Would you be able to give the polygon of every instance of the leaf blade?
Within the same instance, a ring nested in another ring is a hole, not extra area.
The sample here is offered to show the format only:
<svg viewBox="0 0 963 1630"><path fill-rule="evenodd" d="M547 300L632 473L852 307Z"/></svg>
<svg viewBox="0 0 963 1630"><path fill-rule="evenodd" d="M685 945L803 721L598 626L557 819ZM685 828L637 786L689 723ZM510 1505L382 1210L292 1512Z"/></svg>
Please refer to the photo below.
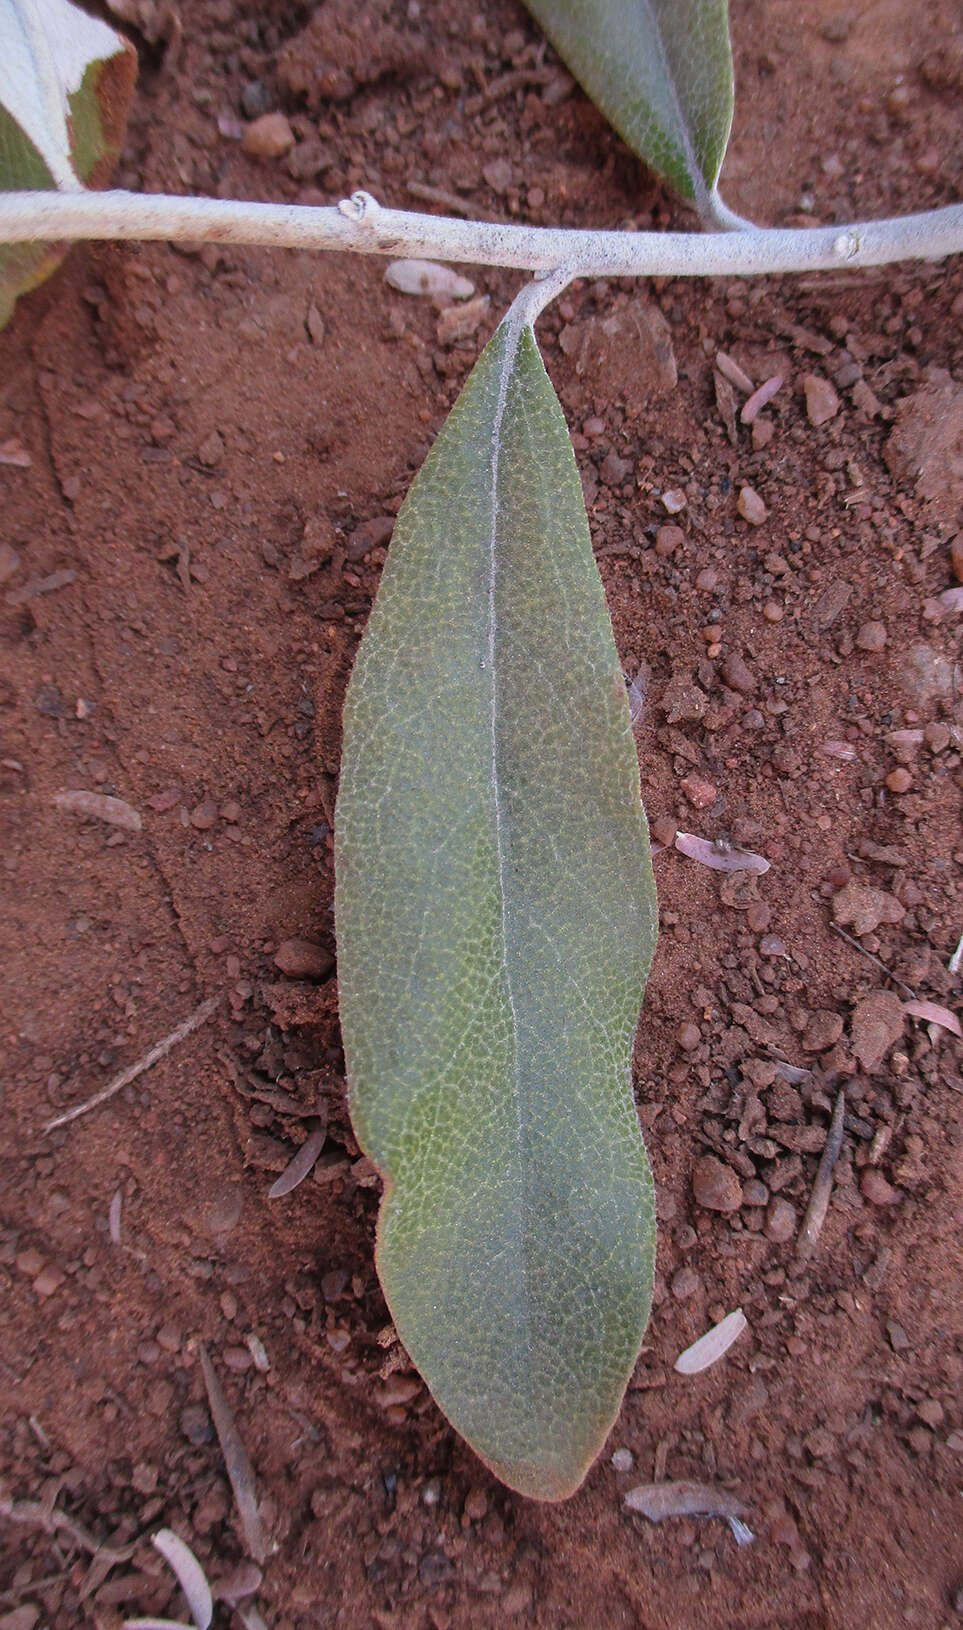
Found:
<svg viewBox="0 0 963 1630"><path fill-rule="evenodd" d="M0 0L0 190L75 189L104 183L120 150L136 77L136 56L131 46L105 24L64 0ZM64 251L51 243L0 244L0 329L10 317L17 298L40 283L60 261Z"/></svg>
<svg viewBox="0 0 963 1630"><path fill-rule="evenodd" d="M401 1339L451 1422L506 1483L536 1497L561 1498L577 1487L615 1417L647 1320L653 1257L652 1185L628 1081L633 1037L655 935L655 898L627 703L564 420L530 333L503 325L481 357L399 516L384 577L349 687L335 842L339 989L353 1122L360 1142L387 1180L378 1229L378 1269Z"/></svg>
<svg viewBox="0 0 963 1630"><path fill-rule="evenodd" d="M730 132L733 107L732 59L728 23L728 0L525 0L582 87L628 143L654 169L695 205L704 219L716 225L722 210L715 189Z"/></svg>

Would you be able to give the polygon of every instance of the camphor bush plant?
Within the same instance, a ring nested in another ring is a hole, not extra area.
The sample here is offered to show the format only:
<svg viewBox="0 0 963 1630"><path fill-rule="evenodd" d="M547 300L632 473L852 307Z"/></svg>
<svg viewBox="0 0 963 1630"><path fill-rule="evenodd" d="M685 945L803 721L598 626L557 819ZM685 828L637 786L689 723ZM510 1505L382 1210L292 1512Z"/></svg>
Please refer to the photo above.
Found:
<svg viewBox="0 0 963 1630"><path fill-rule="evenodd" d="M383 209L364 192L327 209L89 192L83 185L117 149L130 84L130 47L62 0L0 0L0 218L0 320L50 262L49 244L79 238L204 239L511 265L544 274L521 291L474 368L399 515L386 567L348 690L336 828L336 918L341 1016L354 1130L386 1183L378 1226L377 1267L400 1338L449 1419L504 1482L533 1498L562 1499L578 1487L611 1428L644 1337L656 1247L652 1183L631 1092L632 1045L656 935L656 899L629 712L566 425L533 336L537 314L574 276L745 275L940 257L963 248L963 209L812 231L762 230L730 214L717 191L733 108L726 0L528 0L559 52L632 147L694 206L709 233L570 232L422 217Z"/></svg>

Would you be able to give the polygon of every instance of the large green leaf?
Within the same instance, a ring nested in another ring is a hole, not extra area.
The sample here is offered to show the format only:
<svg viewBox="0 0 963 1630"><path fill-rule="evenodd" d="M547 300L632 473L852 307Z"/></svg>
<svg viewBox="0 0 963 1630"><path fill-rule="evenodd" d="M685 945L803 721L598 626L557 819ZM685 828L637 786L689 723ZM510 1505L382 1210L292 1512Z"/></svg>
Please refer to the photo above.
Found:
<svg viewBox="0 0 963 1630"><path fill-rule="evenodd" d="M697 208L710 225L729 222L715 190L733 119L733 83L727 0L525 0L576 78L630 146Z"/></svg>
<svg viewBox="0 0 963 1630"><path fill-rule="evenodd" d="M0 0L0 191L60 189L71 190L103 184L113 166L122 141L136 76L136 56L131 46L102 22L64 0ZM0 328L8 319L18 296L38 284L57 264L65 251L47 243L0 245Z"/></svg>
<svg viewBox="0 0 963 1630"><path fill-rule="evenodd" d="M655 892L627 702L564 419L528 326L506 319L479 360L403 508L346 699L341 783L336 816L336 911L341 1014L354 1130L386 1181L378 1229L377 1268L401 1339L447 1416L499 1478L525 1494L555 1500L574 1492L610 1430L641 1344L649 1307L654 1250L653 1187L629 1084L633 1038L656 933Z"/></svg>

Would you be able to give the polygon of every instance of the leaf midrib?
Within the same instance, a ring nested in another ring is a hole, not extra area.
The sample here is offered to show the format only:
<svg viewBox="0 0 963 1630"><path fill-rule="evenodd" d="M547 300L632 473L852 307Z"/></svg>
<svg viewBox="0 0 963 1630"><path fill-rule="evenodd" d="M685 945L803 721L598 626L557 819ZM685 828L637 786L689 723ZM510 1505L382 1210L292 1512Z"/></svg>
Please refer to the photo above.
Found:
<svg viewBox="0 0 963 1630"><path fill-rule="evenodd" d="M521 1268L524 1288L522 1318L526 1356L530 1361L532 1348L529 1241L525 1218L524 1180L526 1145L523 1122L519 1073L519 1023L508 953L508 898L505 880L505 846L504 821L498 771L498 739L499 725L496 594L499 513L498 488L501 458L501 436L510 379L525 324L509 315L505 321L506 338L492 431L490 470L491 508L489 541L488 648L491 696L491 777L500 911L502 964L511 1019L512 1041L511 1079L516 1129L516 1156L521 1180L518 1219Z"/></svg>
<svg viewBox="0 0 963 1630"><path fill-rule="evenodd" d="M694 202L700 215L711 208L710 192L691 137L689 124L679 98L675 77L666 48L660 19L651 0L642 0L645 9L651 18L658 47L660 61L664 68L666 81L682 135L683 151L693 179Z"/></svg>

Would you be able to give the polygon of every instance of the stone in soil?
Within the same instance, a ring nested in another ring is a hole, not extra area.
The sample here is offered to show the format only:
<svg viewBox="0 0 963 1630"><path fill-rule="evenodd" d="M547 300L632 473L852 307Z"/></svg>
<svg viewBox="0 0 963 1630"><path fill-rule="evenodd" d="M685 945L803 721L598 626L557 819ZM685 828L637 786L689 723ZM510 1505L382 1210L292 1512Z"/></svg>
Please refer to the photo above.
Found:
<svg viewBox="0 0 963 1630"><path fill-rule="evenodd" d="M695 1270L687 1266L678 1270L673 1276L670 1282L670 1290L674 1299L682 1301L687 1300L697 1293L701 1287L701 1281Z"/></svg>
<svg viewBox="0 0 963 1630"><path fill-rule="evenodd" d="M190 816L190 822L197 830L208 830L215 826L218 816L218 805L212 800L206 800L195 807Z"/></svg>
<svg viewBox="0 0 963 1630"><path fill-rule="evenodd" d="M335 964L331 953L316 943L305 938L293 937L279 944L274 956L274 964L287 978L303 980L321 980Z"/></svg>
<svg viewBox="0 0 963 1630"><path fill-rule="evenodd" d="M742 1185L733 1169L714 1156L709 1155L698 1158L693 1170L693 1192L696 1202L705 1209L718 1211L727 1214L738 1210L743 1200Z"/></svg>
<svg viewBox="0 0 963 1630"><path fill-rule="evenodd" d="M862 1196L871 1204L877 1206L890 1206L896 1204L901 1198L900 1192L892 1186L880 1171L874 1167L866 1167L862 1173L859 1186Z"/></svg>
<svg viewBox="0 0 963 1630"><path fill-rule="evenodd" d="M882 923L896 923L902 920L904 909L894 895L852 879L833 896L832 909L834 920L841 926L851 926L853 933L858 937L871 933Z"/></svg>
<svg viewBox="0 0 963 1630"><path fill-rule="evenodd" d="M668 724L683 722L697 722L703 718L708 704L708 699L704 691L685 675L681 674L672 677L666 686L661 699L661 706Z"/></svg>
<svg viewBox="0 0 963 1630"><path fill-rule="evenodd" d="M740 490L737 501L737 510L740 516L750 524L754 526L761 526L765 521L768 513L765 503L755 489L749 486L743 486Z"/></svg>
<svg viewBox="0 0 963 1630"><path fill-rule="evenodd" d="M679 526L670 523L666 523L658 528L655 540L655 553L664 559L670 556L685 543L685 533Z"/></svg>
<svg viewBox="0 0 963 1630"><path fill-rule="evenodd" d="M753 692L756 686L755 678L742 656L736 652L732 652L725 659L721 668L722 677L728 687L747 697Z"/></svg>
<svg viewBox="0 0 963 1630"><path fill-rule="evenodd" d="M891 473L899 481L912 485L917 495L927 503L927 516L945 526L958 525L963 506L963 386L947 376L943 380L929 382L899 404L896 423L885 449L885 457Z"/></svg>
<svg viewBox="0 0 963 1630"><path fill-rule="evenodd" d="M817 1010L809 1015L803 1036L802 1047L806 1052L821 1053L831 1048L841 1038L843 1031L843 1017L833 1010Z"/></svg>
<svg viewBox="0 0 963 1630"><path fill-rule="evenodd" d="M254 120L245 130L242 140L242 148L249 156L264 160L270 160L282 157L294 146L295 140L294 132L286 117L280 112L266 113Z"/></svg>
<svg viewBox="0 0 963 1630"><path fill-rule="evenodd" d="M689 803L696 809L703 810L710 808L715 802L717 797L717 790L715 786L698 773L693 772L682 778L681 787Z"/></svg>
<svg viewBox="0 0 963 1630"><path fill-rule="evenodd" d="M798 1223L798 1214L795 1207L783 1198L774 1198L769 1201L766 1211L765 1234L773 1243L786 1243L794 1238Z"/></svg>
<svg viewBox="0 0 963 1630"><path fill-rule="evenodd" d="M813 426L818 427L826 423L835 416L839 409L839 398L833 386L824 377L813 374L807 374L802 377L800 384L805 396L807 416Z"/></svg>
<svg viewBox="0 0 963 1630"><path fill-rule="evenodd" d="M903 1034L905 1019L901 998L892 990L881 989L869 993L857 1003L851 1018L852 1049L864 1070L870 1073L878 1068L890 1048Z"/></svg>
<svg viewBox="0 0 963 1630"><path fill-rule="evenodd" d="M880 620L869 620L861 625L856 635L856 644L860 649L872 653L877 653L883 650L886 644L887 634L885 625Z"/></svg>

